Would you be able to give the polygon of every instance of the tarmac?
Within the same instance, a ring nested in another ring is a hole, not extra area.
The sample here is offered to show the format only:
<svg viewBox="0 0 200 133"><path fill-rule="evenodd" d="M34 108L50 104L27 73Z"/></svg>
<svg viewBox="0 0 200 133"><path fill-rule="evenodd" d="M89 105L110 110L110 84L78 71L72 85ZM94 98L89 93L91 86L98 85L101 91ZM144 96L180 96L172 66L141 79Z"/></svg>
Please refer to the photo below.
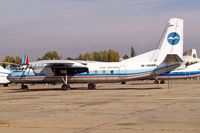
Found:
<svg viewBox="0 0 200 133"><path fill-rule="evenodd" d="M87 90L85 84L77 84L71 85L72 89L69 91L64 91L58 88L62 85L29 85L29 91L25 92L19 90L19 85L11 85L8 87L0 87L0 133L21 133L25 132L30 133L40 132L45 133L112 133L174 133L200 133L200 80L181 80L179 81L170 81L163 85L153 84L153 81L145 81L129 82L124 85L119 83L111 84L97 84L97 90Z"/></svg>

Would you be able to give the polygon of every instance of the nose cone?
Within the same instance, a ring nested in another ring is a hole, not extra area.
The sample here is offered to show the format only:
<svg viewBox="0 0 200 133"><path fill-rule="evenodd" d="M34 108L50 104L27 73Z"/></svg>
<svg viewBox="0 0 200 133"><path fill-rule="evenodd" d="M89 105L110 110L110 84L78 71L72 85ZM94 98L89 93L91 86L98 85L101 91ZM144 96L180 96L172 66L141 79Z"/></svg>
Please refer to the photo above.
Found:
<svg viewBox="0 0 200 133"><path fill-rule="evenodd" d="M11 81L13 83L19 83L26 82L28 77L36 76L36 75L33 71L32 69L25 69L27 70L18 71L14 71L7 76L9 77L7 77L9 81Z"/></svg>
<svg viewBox="0 0 200 133"><path fill-rule="evenodd" d="M7 79L7 77L11 72L11 71L4 68L0 66L0 84L7 84L11 82Z"/></svg>
<svg viewBox="0 0 200 133"><path fill-rule="evenodd" d="M17 79L21 77L25 76L24 73L25 72L18 71L14 71L8 75L7 79L11 82L15 83L16 79Z"/></svg>
<svg viewBox="0 0 200 133"><path fill-rule="evenodd" d="M13 81L13 77L11 72L10 74L8 74L7 78L11 83Z"/></svg>

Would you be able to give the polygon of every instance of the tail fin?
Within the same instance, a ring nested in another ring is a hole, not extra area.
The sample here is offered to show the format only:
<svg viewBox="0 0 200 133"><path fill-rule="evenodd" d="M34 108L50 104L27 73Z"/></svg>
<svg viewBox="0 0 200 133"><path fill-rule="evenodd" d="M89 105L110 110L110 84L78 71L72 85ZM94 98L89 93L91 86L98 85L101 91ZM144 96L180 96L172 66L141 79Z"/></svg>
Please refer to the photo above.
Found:
<svg viewBox="0 0 200 133"><path fill-rule="evenodd" d="M24 65L29 65L29 61L28 56L27 54L23 54L22 60L21 64Z"/></svg>
<svg viewBox="0 0 200 133"><path fill-rule="evenodd" d="M183 57L183 19L175 18L171 18L169 21L167 26L160 40L158 50L159 50L158 55L156 60L159 61L163 61L166 57L168 55L173 55L178 56L181 60Z"/></svg>
<svg viewBox="0 0 200 133"><path fill-rule="evenodd" d="M199 58L197 57L197 53L196 49L192 49L185 51L183 55L186 56L192 56L194 58Z"/></svg>

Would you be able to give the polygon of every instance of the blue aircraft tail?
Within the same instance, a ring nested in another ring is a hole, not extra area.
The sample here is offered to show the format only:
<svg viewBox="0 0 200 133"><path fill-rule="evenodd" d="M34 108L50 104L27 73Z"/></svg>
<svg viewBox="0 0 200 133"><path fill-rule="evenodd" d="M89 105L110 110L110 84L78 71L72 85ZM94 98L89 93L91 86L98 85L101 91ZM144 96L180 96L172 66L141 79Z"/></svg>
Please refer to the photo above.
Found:
<svg viewBox="0 0 200 133"><path fill-rule="evenodd" d="M23 54L22 60L21 64L24 65L29 65L29 61L28 56L27 54Z"/></svg>

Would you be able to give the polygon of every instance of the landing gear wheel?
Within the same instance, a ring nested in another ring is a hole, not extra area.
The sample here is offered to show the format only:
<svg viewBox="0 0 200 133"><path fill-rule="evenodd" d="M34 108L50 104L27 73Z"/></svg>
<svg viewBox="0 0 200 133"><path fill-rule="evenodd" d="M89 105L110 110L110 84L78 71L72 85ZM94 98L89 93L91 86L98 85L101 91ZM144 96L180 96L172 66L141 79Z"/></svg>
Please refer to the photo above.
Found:
<svg viewBox="0 0 200 133"><path fill-rule="evenodd" d="M162 80L161 79L160 84L165 84L165 82L166 81Z"/></svg>
<svg viewBox="0 0 200 133"><path fill-rule="evenodd" d="M68 84L63 84L61 88L64 90L70 90L70 85Z"/></svg>
<svg viewBox="0 0 200 133"><path fill-rule="evenodd" d="M93 83L89 83L88 85L88 89L91 90L92 90L96 89L96 85Z"/></svg>
<svg viewBox="0 0 200 133"><path fill-rule="evenodd" d="M24 85L22 84L20 89L23 91L27 91L28 90L28 86L26 85Z"/></svg>
<svg viewBox="0 0 200 133"><path fill-rule="evenodd" d="M159 84L159 80L154 80L154 84Z"/></svg>
<svg viewBox="0 0 200 133"><path fill-rule="evenodd" d="M122 82L120 83L122 84L126 84L126 82L124 81Z"/></svg>
<svg viewBox="0 0 200 133"><path fill-rule="evenodd" d="M8 87L8 84L5 84L2 86L7 87Z"/></svg>

